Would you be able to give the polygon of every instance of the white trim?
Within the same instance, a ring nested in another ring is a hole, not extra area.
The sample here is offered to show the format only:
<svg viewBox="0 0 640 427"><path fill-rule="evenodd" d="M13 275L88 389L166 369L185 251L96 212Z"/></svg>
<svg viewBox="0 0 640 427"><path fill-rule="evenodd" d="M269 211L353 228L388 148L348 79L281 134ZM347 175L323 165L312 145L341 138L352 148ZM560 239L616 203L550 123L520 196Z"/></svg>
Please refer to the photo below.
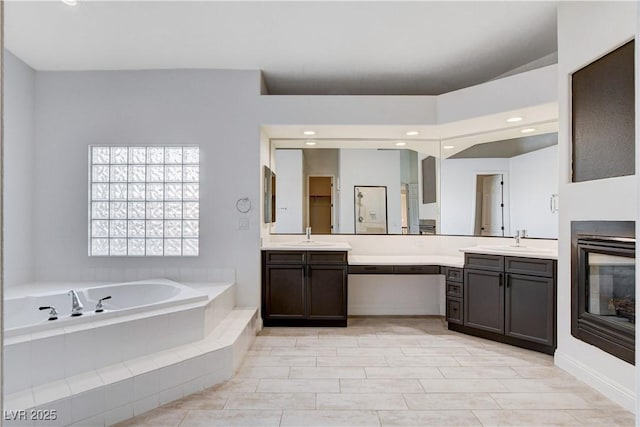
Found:
<svg viewBox="0 0 640 427"><path fill-rule="evenodd" d="M554 360L555 365L589 385L613 401L630 411L635 413L636 405L636 394L631 390L603 375L589 366L558 350L555 351Z"/></svg>

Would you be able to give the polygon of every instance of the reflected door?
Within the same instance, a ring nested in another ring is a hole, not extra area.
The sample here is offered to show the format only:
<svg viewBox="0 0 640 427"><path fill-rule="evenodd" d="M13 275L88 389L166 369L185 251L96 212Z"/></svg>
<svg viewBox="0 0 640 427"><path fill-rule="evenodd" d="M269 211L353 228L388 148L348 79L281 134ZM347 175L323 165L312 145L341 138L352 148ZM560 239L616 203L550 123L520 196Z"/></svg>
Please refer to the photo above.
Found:
<svg viewBox="0 0 640 427"><path fill-rule="evenodd" d="M477 217L481 218L480 235L485 236L504 236L504 217L503 210L504 206L503 199L503 174L493 174L491 175L482 175L478 176L478 192L481 198L481 202L479 207L481 212L477 213Z"/></svg>

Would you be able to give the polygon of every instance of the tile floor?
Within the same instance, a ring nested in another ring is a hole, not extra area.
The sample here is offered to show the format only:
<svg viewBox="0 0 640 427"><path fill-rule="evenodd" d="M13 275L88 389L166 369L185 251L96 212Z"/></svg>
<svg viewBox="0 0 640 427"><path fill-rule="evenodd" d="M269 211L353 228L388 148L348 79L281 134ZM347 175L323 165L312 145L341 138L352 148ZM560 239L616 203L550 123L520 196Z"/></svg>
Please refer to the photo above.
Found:
<svg viewBox="0 0 640 427"><path fill-rule="evenodd" d="M202 427L217 426L349 426L634 426L634 416L589 387L554 366L550 356L448 331L442 318L350 318L349 328L265 328L256 339L236 377L229 382L195 394L119 424L119 427L140 426Z"/></svg>

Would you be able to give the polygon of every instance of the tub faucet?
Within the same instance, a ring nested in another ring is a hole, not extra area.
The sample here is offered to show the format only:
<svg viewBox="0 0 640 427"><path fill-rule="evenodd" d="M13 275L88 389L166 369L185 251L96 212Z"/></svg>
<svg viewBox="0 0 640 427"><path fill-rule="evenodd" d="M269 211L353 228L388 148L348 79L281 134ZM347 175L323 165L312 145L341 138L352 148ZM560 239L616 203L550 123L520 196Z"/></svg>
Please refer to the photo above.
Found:
<svg viewBox="0 0 640 427"><path fill-rule="evenodd" d="M310 227L306 227L306 240L309 241L311 240L311 232L312 228Z"/></svg>
<svg viewBox="0 0 640 427"><path fill-rule="evenodd" d="M523 238L527 237L527 234L525 229L521 229L523 230L516 230L516 235L514 236L515 238L517 248L518 247L520 246L520 239Z"/></svg>
<svg viewBox="0 0 640 427"><path fill-rule="evenodd" d="M83 306L75 290L70 290L67 295L70 295L72 299L71 317L82 316Z"/></svg>
<svg viewBox="0 0 640 427"><path fill-rule="evenodd" d="M58 318L58 313L54 306L43 306L39 307L39 310L50 310L48 320L50 321L57 320Z"/></svg>

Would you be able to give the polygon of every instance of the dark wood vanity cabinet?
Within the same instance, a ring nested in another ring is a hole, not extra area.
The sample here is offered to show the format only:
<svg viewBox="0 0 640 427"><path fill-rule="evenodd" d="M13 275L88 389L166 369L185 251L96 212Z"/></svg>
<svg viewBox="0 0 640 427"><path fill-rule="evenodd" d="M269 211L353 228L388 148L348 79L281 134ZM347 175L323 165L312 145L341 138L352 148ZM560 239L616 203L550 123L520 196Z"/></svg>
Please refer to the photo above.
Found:
<svg viewBox="0 0 640 427"><path fill-rule="evenodd" d="M446 296L446 318L448 323L454 323L462 325L464 320L463 313L463 298L464 294L463 287L463 269L452 267L443 267L443 272L445 276Z"/></svg>
<svg viewBox="0 0 640 427"><path fill-rule="evenodd" d="M262 318L265 326L347 326L347 252L329 251L262 251Z"/></svg>
<svg viewBox="0 0 640 427"><path fill-rule="evenodd" d="M556 297L556 260L467 253L465 257L462 324L448 318L450 329L475 335L551 354L555 351L556 341L555 329L556 325L555 307ZM450 298L447 292L448 308Z"/></svg>

